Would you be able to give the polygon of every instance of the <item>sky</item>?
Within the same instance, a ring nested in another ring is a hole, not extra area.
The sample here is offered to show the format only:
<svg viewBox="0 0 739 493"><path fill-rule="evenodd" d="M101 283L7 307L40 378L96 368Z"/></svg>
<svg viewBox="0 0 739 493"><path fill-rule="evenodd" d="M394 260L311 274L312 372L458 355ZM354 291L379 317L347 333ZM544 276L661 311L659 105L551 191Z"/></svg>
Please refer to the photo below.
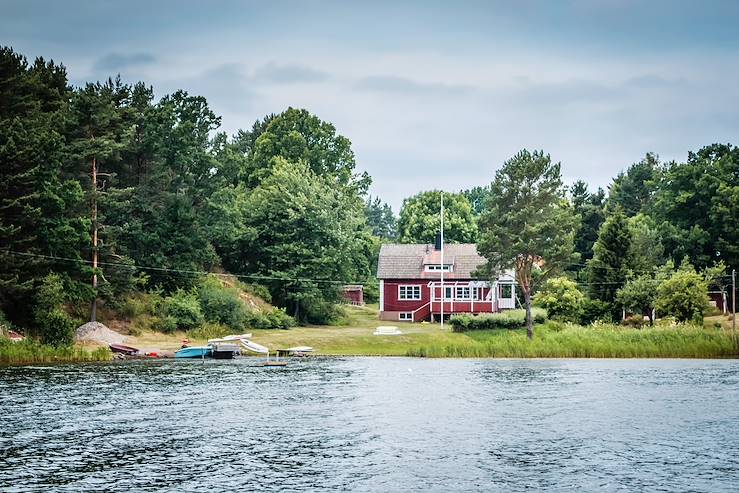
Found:
<svg viewBox="0 0 739 493"><path fill-rule="evenodd" d="M489 183L500 166L522 148L542 149L561 164L565 183L583 179L593 187L606 187L617 173L652 151L664 161L686 159L688 152L715 142L739 142L739 1L598 0L520 1L260 1L67 1L0 0L0 41L31 58L43 56L65 64L73 85L119 75L126 81L147 81L160 96L178 89L206 97L212 109L222 117L222 130L231 134L269 113L278 113L291 106L306 109L335 125L339 133L351 139L359 168L373 177L371 192L389 203L397 214L403 199L423 190L440 189L451 192Z"/></svg>

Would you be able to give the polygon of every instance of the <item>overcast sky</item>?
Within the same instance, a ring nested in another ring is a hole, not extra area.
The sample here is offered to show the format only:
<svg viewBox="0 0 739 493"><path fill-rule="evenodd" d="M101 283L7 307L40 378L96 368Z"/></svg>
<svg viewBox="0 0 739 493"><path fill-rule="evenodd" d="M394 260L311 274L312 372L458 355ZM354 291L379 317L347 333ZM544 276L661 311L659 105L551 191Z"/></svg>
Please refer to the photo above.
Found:
<svg viewBox="0 0 739 493"><path fill-rule="evenodd" d="M30 58L41 55L65 63L74 85L120 73L126 81L145 80L161 95L179 88L207 97L212 109L223 117L223 130L232 133L268 113L279 112L290 106L304 108L331 122L352 141L359 168L370 172L374 181L371 191L390 203L397 212L403 198L424 189L456 190L489 183L498 167L521 148L543 149L561 163L566 182L582 178L594 186L606 186L616 173L652 150L664 160L684 160L688 151L713 142L739 143L739 1L632 1L628 0L388 2L280 1L58 1L0 0L0 44L10 45Z"/></svg>

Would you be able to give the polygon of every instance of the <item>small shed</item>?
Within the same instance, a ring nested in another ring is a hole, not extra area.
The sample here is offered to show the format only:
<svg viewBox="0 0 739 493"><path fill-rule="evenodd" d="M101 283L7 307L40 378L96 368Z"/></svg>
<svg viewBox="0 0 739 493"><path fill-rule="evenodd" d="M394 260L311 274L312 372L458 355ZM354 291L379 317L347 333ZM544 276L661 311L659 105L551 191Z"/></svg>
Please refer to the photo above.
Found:
<svg viewBox="0 0 739 493"><path fill-rule="evenodd" d="M347 303L357 306L364 306L363 285L345 285L342 289L343 296Z"/></svg>

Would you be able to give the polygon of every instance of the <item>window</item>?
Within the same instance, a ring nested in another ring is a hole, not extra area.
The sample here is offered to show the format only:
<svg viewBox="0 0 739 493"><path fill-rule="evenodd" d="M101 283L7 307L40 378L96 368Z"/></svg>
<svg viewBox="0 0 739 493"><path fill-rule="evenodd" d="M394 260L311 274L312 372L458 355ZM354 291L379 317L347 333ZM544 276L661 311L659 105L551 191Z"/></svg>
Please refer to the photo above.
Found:
<svg viewBox="0 0 739 493"><path fill-rule="evenodd" d="M500 285L500 298L504 298L508 299L513 297L513 293L512 290L513 286L510 284L504 284Z"/></svg>
<svg viewBox="0 0 739 493"><path fill-rule="evenodd" d="M445 287L444 290L445 290L444 299L452 299L452 288L450 287Z"/></svg>
<svg viewBox="0 0 739 493"><path fill-rule="evenodd" d="M409 321L412 320L412 314L409 312L402 312L404 313L399 313L399 320L405 320Z"/></svg>
<svg viewBox="0 0 739 493"><path fill-rule="evenodd" d="M470 298L470 288L468 287L457 287L456 290L456 299L465 300L471 299Z"/></svg>
<svg viewBox="0 0 739 493"><path fill-rule="evenodd" d="M439 264L430 264L425 266L425 270L428 272L432 272L443 271L448 272L452 270L452 266L449 264L444 264L442 270L442 266Z"/></svg>
<svg viewBox="0 0 739 493"><path fill-rule="evenodd" d="M401 300L421 300L421 287L417 285L411 285L409 286L399 286L398 299Z"/></svg>

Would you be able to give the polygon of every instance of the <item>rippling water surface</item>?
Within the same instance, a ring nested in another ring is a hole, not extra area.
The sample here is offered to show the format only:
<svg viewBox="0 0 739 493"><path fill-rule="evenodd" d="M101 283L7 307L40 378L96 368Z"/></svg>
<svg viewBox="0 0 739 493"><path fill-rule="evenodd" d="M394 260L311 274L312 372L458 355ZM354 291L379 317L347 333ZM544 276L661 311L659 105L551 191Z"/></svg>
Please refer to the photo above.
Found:
<svg viewBox="0 0 739 493"><path fill-rule="evenodd" d="M739 362L676 360L430 360L397 358L307 359L292 361L287 368L256 368L254 359L232 361L153 361L34 367L0 367L0 491L175 491L198 492L241 491L517 491L521 490L590 491L739 491Z"/></svg>

